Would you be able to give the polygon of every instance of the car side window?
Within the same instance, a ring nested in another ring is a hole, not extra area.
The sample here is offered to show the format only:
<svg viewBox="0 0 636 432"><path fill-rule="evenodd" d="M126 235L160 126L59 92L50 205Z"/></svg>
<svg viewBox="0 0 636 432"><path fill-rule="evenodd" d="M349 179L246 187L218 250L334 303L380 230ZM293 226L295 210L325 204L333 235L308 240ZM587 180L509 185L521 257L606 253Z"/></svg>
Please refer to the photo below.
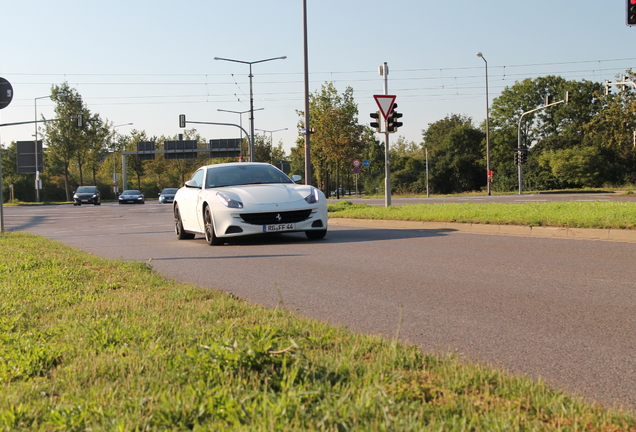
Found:
<svg viewBox="0 0 636 432"><path fill-rule="evenodd" d="M190 180L190 181L193 185L194 186L201 187L203 184L204 170L202 169L198 169L193 175Z"/></svg>

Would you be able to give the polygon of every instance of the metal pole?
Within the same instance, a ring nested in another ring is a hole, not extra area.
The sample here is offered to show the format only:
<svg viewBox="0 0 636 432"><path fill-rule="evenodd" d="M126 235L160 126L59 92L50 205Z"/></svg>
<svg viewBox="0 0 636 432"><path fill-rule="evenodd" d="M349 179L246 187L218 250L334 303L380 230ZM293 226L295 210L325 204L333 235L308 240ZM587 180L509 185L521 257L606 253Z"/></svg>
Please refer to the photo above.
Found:
<svg viewBox="0 0 636 432"><path fill-rule="evenodd" d="M518 194L521 195L522 193L522 172L521 155L521 151L518 151L519 164L518 167Z"/></svg>
<svg viewBox="0 0 636 432"><path fill-rule="evenodd" d="M122 191L125 191L127 188L127 171L126 156L127 155L122 152Z"/></svg>
<svg viewBox="0 0 636 432"><path fill-rule="evenodd" d="M250 129L251 134L250 141L250 162L255 162L255 158L254 151L255 147L254 124L254 117L253 94L253 89L252 80L253 76L252 71L252 63L249 64L250 70L249 78L250 84L250 125L251 131Z"/></svg>
<svg viewBox="0 0 636 432"><path fill-rule="evenodd" d="M388 122L385 117L385 207L391 206L391 192L390 169L390 147L388 127ZM381 67L383 78L384 76L383 84L384 90L384 94L388 96L388 75L389 71L388 67L387 62L384 62L382 69Z"/></svg>
<svg viewBox="0 0 636 432"><path fill-rule="evenodd" d="M477 52L477 56L482 58L485 63L486 94L486 145L487 179L487 193L490 197L491 193L490 163L489 134L489 102L488 79L488 66L487 61L481 52Z"/></svg>
<svg viewBox="0 0 636 432"><path fill-rule="evenodd" d="M312 174L310 146L310 138L311 130L310 126L309 99L309 86L308 63L307 20L307 4L306 0L303 0L303 35L304 45L303 43L304 51L304 87L305 109L305 118L304 120L306 133L305 134L305 184L310 185L312 181Z"/></svg>
<svg viewBox="0 0 636 432"><path fill-rule="evenodd" d="M36 202L40 203L39 182L39 174L38 151L38 138L37 115L37 100L38 98L34 98L35 116L35 124L34 122L35 128L35 167L36 175L35 179L36 197ZM39 97L42 98L44 97Z"/></svg>
<svg viewBox="0 0 636 432"><path fill-rule="evenodd" d="M429 196L429 173L428 154L428 150L426 147L425 151L426 157L426 181L427 199Z"/></svg>

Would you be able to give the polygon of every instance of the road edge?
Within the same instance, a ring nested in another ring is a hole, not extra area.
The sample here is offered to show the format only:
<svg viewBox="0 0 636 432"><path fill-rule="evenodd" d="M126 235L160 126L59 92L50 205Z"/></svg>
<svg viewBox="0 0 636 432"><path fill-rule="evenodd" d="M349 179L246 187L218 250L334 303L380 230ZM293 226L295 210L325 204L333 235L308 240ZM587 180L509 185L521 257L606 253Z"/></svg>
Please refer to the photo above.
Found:
<svg viewBox="0 0 636 432"><path fill-rule="evenodd" d="M344 218L329 218L328 225L335 225L391 229L412 229L449 230L477 234L524 236L529 237L601 240L636 243L636 230L618 229L577 228L557 227L537 227L513 225L501 225L443 222L406 221Z"/></svg>

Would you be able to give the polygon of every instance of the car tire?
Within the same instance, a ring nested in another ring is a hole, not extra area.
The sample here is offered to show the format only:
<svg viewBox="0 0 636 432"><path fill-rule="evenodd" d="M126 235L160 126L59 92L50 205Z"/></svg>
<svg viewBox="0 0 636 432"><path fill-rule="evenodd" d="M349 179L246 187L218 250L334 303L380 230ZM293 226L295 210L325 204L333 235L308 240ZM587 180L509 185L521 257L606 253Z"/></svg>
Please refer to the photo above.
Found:
<svg viewBox="0 0 636 432"><path fill-rule="evenodd" d="M327 231L326 229L324 230L313 230L305 231L305 233L308 239L315 240L323 239L326 235Z"/></svg>
<svg viewBox="0 0 636 432"><path fill-rule="evenodd" d="M204 209L204 214L205 236L207 243L211 246L220 245L224 243L217 237L215 233L211 211L208 205Z"/></svg>
<svg viewBox="0 0 636 432"><path fill-rule="evenodd" d="M178 239L181 240L193 239L195 237L194 234L186 232L183 228L183 224L181 219L179 210L178 206L175 206L174 210L175 228L175 232Z"/></svg>

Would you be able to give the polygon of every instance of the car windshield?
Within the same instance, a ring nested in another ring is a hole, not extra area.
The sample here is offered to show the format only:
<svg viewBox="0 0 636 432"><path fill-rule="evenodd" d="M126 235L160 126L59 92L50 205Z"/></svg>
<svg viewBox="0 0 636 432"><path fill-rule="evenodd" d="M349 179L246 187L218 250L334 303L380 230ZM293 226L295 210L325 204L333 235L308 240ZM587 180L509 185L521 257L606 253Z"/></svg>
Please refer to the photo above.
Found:
<svg viewBox="0 0 636 432"><path fill-rule="evenodd" d="M205 188L211 188L240 185L259 184L286 183L294 183L291 179L280 170L270 165L265 164L251 165L238 165L208 167Z"/></svg>
<svg viewBox="0 0 636 432"><path fill-rule="evenodd" d="M127 190L122 193L122 195L141 195L141 192L137 190Z"/></svg>
<svg viewBox="0 0 636 432"><path fill-rule="evenodd" d="M164 194L174 194L176 193L178 189L176 188L165 188L167 189L163 189L161 193Z"/></svg>
<svg viewBox="0 0 636 432"><path fill-rule="evenodd" d="M79 193L94 193L95 191L95 187L87 186L81 186L83 187L79 187L76 192Z"/></svg>

